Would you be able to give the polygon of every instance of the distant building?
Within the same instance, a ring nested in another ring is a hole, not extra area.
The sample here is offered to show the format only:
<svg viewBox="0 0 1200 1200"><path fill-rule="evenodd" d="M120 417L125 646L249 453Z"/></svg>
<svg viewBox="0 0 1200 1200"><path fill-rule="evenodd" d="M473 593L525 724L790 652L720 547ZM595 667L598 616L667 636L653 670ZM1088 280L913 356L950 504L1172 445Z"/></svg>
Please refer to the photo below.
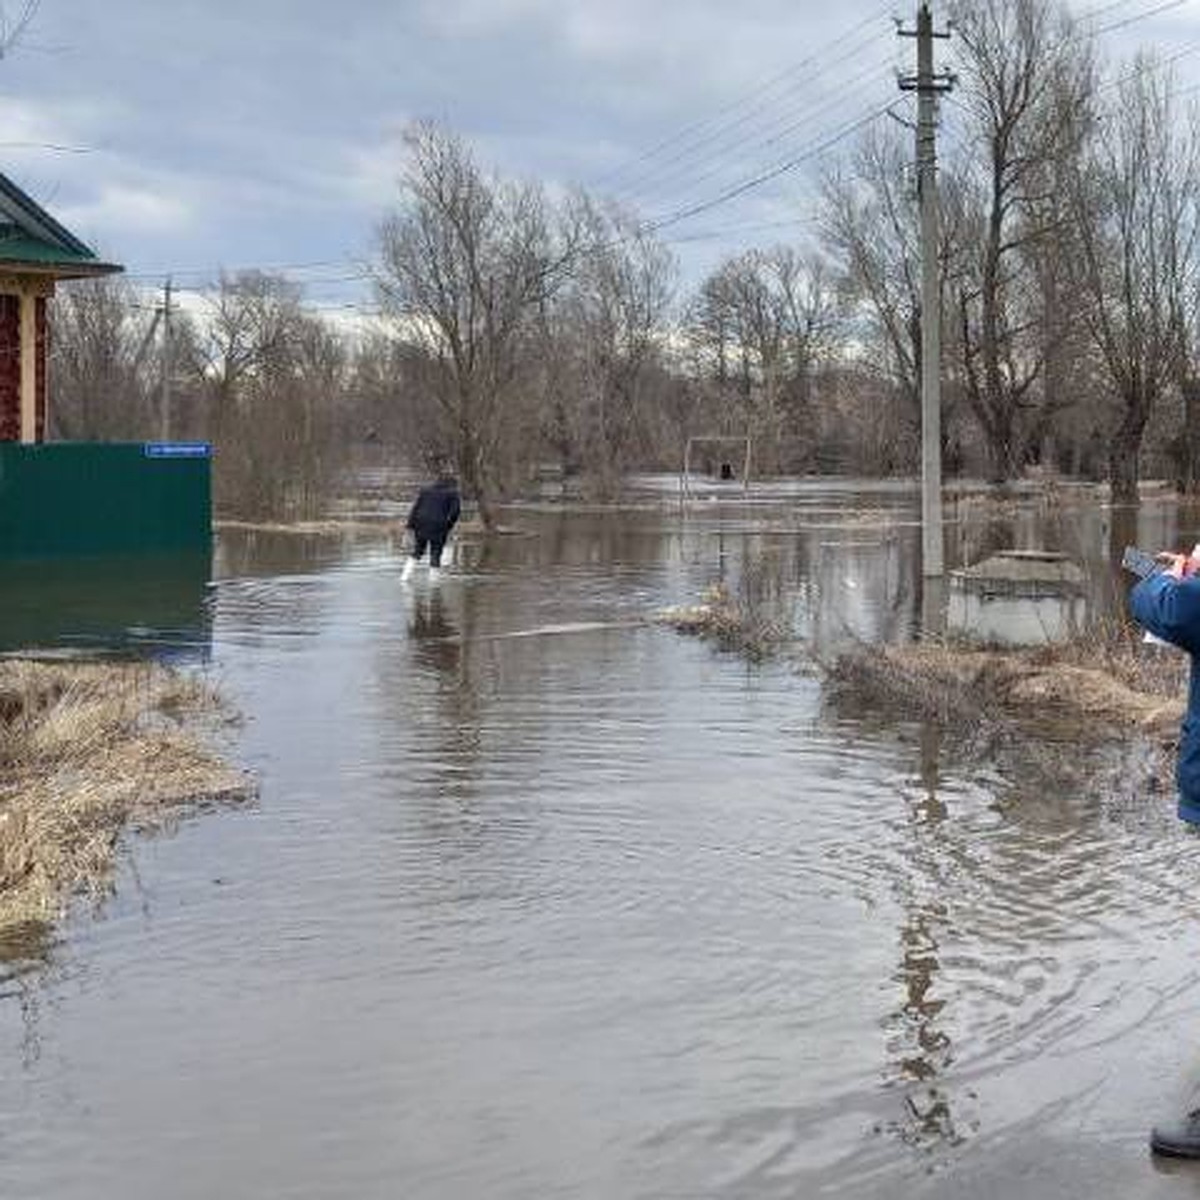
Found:
<svg viewBox="0 0 1200 1200"><path fill-rule="evenodd" d="M211 549L211 491L210 448L204 443L157 443L45 442L49 409L47 362L49 337L47 305L58 281L102 276L122 271L119 265L105 262L6 177L0 174L0 569L17 563L16 575L0 578L0 590L25 604L39 604L27 564L32 560L101 558L125 555L193 556L187 578L207 578ZM135 575L151 570L145 560Z"/></svg>
<svg viewBox="0 0 1200 1200"><path fill-rule="evenodd" d="M47 370L48 332L46 301L54 295L56 281L101 276L122 271L122 266L101 261L87 245L80 241L4 175L0 173L0 442L36 443L45 440L48 406Z"/></svg>

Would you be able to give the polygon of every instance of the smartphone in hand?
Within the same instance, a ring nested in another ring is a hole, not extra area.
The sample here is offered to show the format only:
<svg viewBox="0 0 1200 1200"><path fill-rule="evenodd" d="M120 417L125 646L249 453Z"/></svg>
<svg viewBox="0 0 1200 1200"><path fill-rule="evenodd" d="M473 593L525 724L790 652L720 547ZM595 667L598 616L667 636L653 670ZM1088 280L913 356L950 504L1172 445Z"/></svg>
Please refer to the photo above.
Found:
<svg viewBox="0 0 1200 1200"><path fill-rule="evenodd" d="M1160 561L1153 555L1133 546L1127 546L1124 551L1121 564L1123 569L1142 579L1165 570L1167 565Z"/></svg>

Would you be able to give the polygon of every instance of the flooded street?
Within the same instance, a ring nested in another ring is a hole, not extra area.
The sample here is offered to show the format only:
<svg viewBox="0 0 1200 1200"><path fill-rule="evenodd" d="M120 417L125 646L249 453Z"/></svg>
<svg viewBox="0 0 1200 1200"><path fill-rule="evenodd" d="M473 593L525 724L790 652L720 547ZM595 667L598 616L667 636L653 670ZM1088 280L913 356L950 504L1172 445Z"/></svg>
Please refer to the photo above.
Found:
<svg viewBox="0 0 1200 1200"><path fill-rule="evenodd" d="M799 486L744 498L734 491L686 513L656 499L615 511L519 507L504 513L513 534L467 544L440 582L399 585L397 550L384 538L222 534L213 585L188 608L174 591L169 635L139 625L141 640L204 663L247 719L230 746L262 782L257 805L188 818L169 836L131 839L115 897L65 923L39 959L17 951L0 970L0 1194L8 1200L258 1197L451 1198L1185 1196L1200 1188L1200 1169L1151 1163L1145 1134L1200 1086L1200 841L1176 820L1170 793L1118 800L1082 786L1063 792L1018 765L976 761L921 724L831 706L815 674L791 659L757 666L642 620L659 605L690 602L718 576L782 609L796 634L825 648L846 637L897 642L913 636L922 603L912 491ZM1139 523L1096 509L985 520L964 512L950 532L952 564L1043 541L1084 560L1095 606L1117 604L1112 546L1195 540L1195 520L1167 505L1143 507Z"/></svg>

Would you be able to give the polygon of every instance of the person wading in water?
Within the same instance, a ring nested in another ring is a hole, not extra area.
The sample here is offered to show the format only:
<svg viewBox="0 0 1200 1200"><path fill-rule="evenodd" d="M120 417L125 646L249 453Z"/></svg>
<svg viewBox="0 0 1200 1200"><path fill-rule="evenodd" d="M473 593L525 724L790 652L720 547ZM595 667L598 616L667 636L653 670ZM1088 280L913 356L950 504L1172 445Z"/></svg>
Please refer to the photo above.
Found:
<svg viewBox="0 0 1200 1200"><path fill-rule="evenodd" d="M1192 659L1187 709L1182 728L1177 764L1178 812L1179 818L1200 829L1200 573L1200 548L1199 544L1191 555L1165 554L1157 556L1166 568L1149 576L1135 586L1129 596L1132 615L1149 633L1184 650ZM1200 1108L1195 1108L1176 1122L1154 1126L1150 1135L1150 1146L1155 1153L1182 1158L1200 1158Z"/></svg>
<svg viewBox="0 0 1200 1200"><path fill-rule="evenodd" d="M412 550L402 569L402 581L408 580L417 561L421 560L428 546L431 578L436 578L440 569L442 552L450 533L460 516L461 505L457 482L449 472L442 469L433 483L421 488L408 516L406 525L413 538Z"/></svg>

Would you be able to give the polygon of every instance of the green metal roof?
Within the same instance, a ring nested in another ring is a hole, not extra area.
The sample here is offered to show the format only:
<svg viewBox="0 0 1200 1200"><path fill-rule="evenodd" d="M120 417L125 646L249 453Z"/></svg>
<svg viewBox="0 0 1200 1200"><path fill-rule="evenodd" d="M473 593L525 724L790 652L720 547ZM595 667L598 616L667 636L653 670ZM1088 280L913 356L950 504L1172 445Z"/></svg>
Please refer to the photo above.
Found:
<svg viewBox="0 0 1200 1200"><path fill-rule="evenodd" d="M114 273L123 269L118 265L101 261L89 247L69 232L8 178L0 173L0 267L23 268L61 278L79 277Z"/></svg>
<svg viewBox="0 0 1200 1200"><path fill-rule="evenodd" d="M67 267L83 265L91 269L100 264L94 255L83 255L51 244L30 236L12 225L0 225L0 263L28 264L42 266L62 266Z"/></svg>

